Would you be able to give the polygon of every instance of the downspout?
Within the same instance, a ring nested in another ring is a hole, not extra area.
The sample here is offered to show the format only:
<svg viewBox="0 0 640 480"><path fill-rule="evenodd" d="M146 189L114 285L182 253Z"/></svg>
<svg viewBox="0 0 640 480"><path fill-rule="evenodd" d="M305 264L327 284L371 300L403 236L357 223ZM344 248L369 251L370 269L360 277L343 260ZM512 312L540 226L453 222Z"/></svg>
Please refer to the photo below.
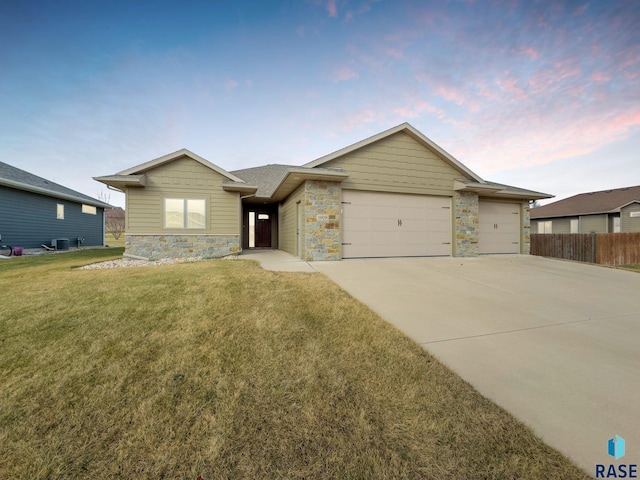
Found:
<svg viewBox="0 0 640 480"><path fill-rule="evenodd" d="M244 211L242 205L242 201L247 198L255 197L257 195L254 193L252 194L247 195L243 196L240 196L241 217L240 224L241 237L239 254L243 252L242 241L243 240L242 235L243 230L242 228L244 217Z"/></svg>

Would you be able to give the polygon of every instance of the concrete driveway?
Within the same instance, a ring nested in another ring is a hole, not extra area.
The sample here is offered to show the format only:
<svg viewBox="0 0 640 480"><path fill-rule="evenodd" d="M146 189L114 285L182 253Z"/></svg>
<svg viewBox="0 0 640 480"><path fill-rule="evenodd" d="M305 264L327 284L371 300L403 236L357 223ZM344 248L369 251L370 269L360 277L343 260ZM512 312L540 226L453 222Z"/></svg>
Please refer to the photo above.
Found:
<svg viewBox="0 0 640 480"><path fill-rule="evenodd" d="M640 274L607 268L530 256L509 255L472 258L419 258L348 260L340 262L315 262L311 265L401 330L472 384L475 388L533 428L542 439L565 454L593 476L596 464L640 463ZM617 434L625 439L627 455L618 461L607 455L607 440Z"/></svg>

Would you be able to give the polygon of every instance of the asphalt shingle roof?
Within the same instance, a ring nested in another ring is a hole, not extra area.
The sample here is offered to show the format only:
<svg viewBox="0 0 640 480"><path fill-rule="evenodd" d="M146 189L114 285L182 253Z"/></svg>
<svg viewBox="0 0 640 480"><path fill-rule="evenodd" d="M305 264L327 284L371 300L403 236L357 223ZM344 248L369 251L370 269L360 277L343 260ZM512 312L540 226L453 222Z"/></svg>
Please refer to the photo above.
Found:
<svg viewBox="0 0 640 480"><path fill-rule="evenodd" d="M640 186L634 186L622 188L580 194L539 207L533 208L530 213L532 219L537 218L568 216L589 214L606 213L615 211L621 207L635 201L640 201Z"/></svg>
<svg viewBox="0 0 640 480"><path fill-rule="evenodd" d="M46 191L50 196L57 197L63 196L76 198L79 202L83 201L92 205L105 206L109 206L106 203L45 179L0 161L0 181L5 180L15 188L20 188L20 185L37 189Z"/></svg>
<svg viewBox="0 0 640 480"><path fill-rule="evenodd" d="M234 175L240 178L249 184L258 187L256 194L257 197L270 197L275 191L278 186L291 168L301 168L290 165L270 164L269 165L258 167L239 170L231 172Z"/></svg>

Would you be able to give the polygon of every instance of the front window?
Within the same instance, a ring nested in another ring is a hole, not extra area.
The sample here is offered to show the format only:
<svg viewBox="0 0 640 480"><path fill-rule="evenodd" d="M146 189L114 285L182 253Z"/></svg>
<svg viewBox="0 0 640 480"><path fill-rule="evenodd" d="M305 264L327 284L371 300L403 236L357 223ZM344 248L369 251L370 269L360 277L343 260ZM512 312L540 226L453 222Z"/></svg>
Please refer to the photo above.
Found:
<svg viewBox="0 0 640 480"><path fill-rule="evenodd" d="M199 199L165 199L165 228L170 229L202 229L206 228L206 204L205 200Z"/></svg>

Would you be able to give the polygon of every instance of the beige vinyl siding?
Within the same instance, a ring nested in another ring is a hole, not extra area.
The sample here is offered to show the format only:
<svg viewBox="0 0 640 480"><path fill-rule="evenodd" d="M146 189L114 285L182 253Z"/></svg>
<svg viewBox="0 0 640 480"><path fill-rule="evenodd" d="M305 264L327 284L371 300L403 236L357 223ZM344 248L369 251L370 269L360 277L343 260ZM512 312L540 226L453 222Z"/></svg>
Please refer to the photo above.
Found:
<svg viewBox="0 0 640 480"><path fill-rule="evenodd" d="M607 233L607 214L602 214L600 215L588 215L580 217L580 233Z"/></svg>
<svg viewBox="0 0 640 480"><path fill-rule="evenodd" d="M222 189L223 176L194 160L184 157L155 168L146 172L146 186L142 188L127 188L127 234L152 234L165 233L186 234L195 233L218 234L239 234L240 224L240 205L239 194L235 192L227 192ZM206 201L207 226L206 230L176 229L164 229L164 198L181 198L202 199Z"/></svg>
<svg viewBox="0 0 640 480"><path fill-rule="evenodd" d="M404 193L439 195L453 196L453 180L464 176L436 154L404 132L400 132L324 164L323 167L342 168L350 175L342 184L343 189Z"/></svg>
<svg viewBox="0 0 640 480"><path fill-rule="evenodd" d="M531 220L530 223L530 232L534 234L537 234L538 232L538 220Z"/></svg>
<svg viewBox="0 0 640 480"><path fill-rule="evenodd" d="M300 252L297 252L297 202L302 201L304 189L304 183L290 195L284 202L280 204L278 216L279 226L279 248L293 255L300 256Z"/></svg>
<svg viewBox="0 0 640 480"><path fill-rule="evenodd" d="M552 220L552 233L557 234L567 234L571 233L570 218L556 218Z"/></svg>
<svg viewBox="0 0 640 480"><path fill-rule="evenodd" d="M640 204L637 203L633 203L621 209L621 232L625 233L634 232L640 232L640 216L634 217L630 216L631 212L640 212Z"/></svg>

